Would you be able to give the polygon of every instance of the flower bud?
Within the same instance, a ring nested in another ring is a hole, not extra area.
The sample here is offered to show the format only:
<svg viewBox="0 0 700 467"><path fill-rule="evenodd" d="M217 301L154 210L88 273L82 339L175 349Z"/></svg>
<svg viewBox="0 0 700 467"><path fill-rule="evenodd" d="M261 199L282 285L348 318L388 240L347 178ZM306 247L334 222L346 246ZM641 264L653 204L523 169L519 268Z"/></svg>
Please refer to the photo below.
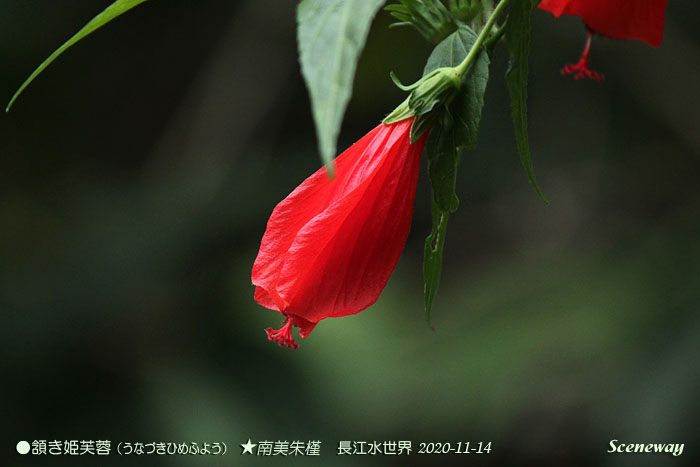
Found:
<svg viewBox="0 0 700 467"><path fill-rule="evenodd" d="M410 145L409 138L412 118L388 125L381 124L336 158L336 178L330 179L325 168L318 170L275 207L267 225L251 275L252 282L255 286L255 300L264 307L279 311L284 317L283 326L279 330L267 329L268 339L293 348L298 347L292 335L292 326L298 327L300 336L305 339L320 320L331 317L340 317L358 313L371 305L378 299L398 261L409 233L421 157L427 136Z"/></svg>

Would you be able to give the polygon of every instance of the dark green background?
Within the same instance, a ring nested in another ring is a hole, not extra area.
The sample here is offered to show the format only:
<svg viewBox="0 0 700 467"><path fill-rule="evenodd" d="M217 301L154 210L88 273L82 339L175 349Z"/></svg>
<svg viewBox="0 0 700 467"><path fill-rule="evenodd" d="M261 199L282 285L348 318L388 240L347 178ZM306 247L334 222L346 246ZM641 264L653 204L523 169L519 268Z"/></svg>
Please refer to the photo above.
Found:
<svg viewBox="0 0 700 467"><path fill-rule="evenodd" d="M320 165L307 96L296 59L294 1L200 1L150 0L72 48L33 83L8 115L0 116L0 350L2 357L2 465L286 465L284 459L240 458L238 444L248 440L323 440L321 458L296 460L298 465L454 465L677 466L697 462L700 378L700 6L695 2L670 1L663 47L656 49L637 41L595 40L590 65L607 76L605 84L562 77L558 68L577 59L586 35L580 20L535 11L530 86L530 136L537 177L552 205L544 206L528 183L516 153L504 81L506 49L499 47L494 57L478 149L463 155L457 187L462 206L450 220L441 287L433 311L434 333L426 324L423 312L421 265L424 239L430 231L430 193L424 169L419 183L412 231L396 271L376 305L355 316L323 321L295 352L268 343L263 328L279 325L281 316L254 303L249 271L273 206ZM15 0L0 2L0 101L6 102L33 68L111 1ZM391 70L408 83L419 77L430 49L413 30L388 28L390 17L383 11L374 22L360 66L338 146L343 149L376 125L404 96L388 79ZM14 444L21 439L108 439L113 441L226 441L231 453L224 457L38 458L17 455ZM479 456L337 457L338 440L399 440L492 442L492 453ZM685 443L684 455L614 455L605 453L611 441Z"/></svg>

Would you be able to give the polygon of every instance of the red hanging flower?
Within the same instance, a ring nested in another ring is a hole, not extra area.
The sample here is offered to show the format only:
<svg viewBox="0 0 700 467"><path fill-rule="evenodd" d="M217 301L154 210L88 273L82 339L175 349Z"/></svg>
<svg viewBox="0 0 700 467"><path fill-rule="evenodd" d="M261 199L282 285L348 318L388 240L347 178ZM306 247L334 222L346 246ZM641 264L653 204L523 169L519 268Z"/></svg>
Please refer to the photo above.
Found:
<svg viewBox="0 0 700 467"><path fill-rule="evenodd" d="M281 312L286 317L280 330L267 329L268 338L288 347L298 348L291 334L292 326L297 326L301 337L306 338L319 321L328 317L340 317L360 312L374 303L385 286L399 258L409 231L422 150L426 139L426 134L415 144L410 144L410 131L413 117L388 125L380 124L336 158L336 176L331 180L324 167L309 177L275 208L268 222L252 272L252 282L256 286L255 299L261 306Z"/></svg>
<svg viewBox="0 0 700 467"><path fill-rule="evenodd" d="M663 35L665 10L668 0L542 0L539 7L552 13L557 17L561 15L572 15L581 17L589 31L588 39L583 53L578 63L564 67L561 72L565 74L576 73L575 79L586 77L602 80L603 75L591 71L588 67L588 57L591 39L593 32L617 39L636 39L641 40L655 47L660 46Z"/></svg>

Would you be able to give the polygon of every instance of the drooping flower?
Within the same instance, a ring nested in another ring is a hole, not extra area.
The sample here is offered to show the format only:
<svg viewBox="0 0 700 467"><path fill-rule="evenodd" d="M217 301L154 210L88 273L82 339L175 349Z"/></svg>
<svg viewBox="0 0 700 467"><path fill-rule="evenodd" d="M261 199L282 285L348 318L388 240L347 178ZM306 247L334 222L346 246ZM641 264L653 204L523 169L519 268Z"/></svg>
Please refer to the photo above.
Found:
<svg viewBox="0 0 700 467"><path fill-rule="evenodd" d="M592 35L596 33L617 39L635 39L643 41L655 47L660 47L663 35L665 10L668 0L542 0L538 7L549 11L557 17L561 15L572 15L581 17L588 30L588 36L585 48L578 63L567 65L561 70L563 74L576 73L574 78L578 79L586 77L599 80L604 79L603 75L590 70L588 66L588 59Z"/></svg>
<svg viewBox="0 0 700 467"><path fill-rule="evenodd" d="M300 328L299 335L305 339L320 320L330 317L339 317L357 313L372 305L380 295L397 263L409 232L421 156L427 133L414 144L410 144L410 130L414 117L387 125L380 124L335 159L335 178L330 178L324 167L313 174L276 206L268 222L252 272L252 281L255 286L255 300L264 307L281 312L285 317L280 330L267 329L268 338L288 347L298 348L291 334L293 325Z"/></svg>

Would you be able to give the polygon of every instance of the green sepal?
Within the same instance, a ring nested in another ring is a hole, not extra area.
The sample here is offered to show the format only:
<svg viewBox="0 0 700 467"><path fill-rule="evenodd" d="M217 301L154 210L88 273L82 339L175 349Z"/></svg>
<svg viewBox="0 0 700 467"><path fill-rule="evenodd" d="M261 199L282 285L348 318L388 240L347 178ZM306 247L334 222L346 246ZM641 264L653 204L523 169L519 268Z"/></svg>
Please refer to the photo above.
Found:
<svg viewBox="0 0 700 467"><path fill-rule="evenodd" d="M410 140L412 144L418 141L424 133L430 129L435 123L438 120L439 114L435 113L432 113L416 117L411 127L410 136Z"/></svg>
<svg viewBox="0 0 700 467"><path fill-rule="evenodd" d="M390 73L390 77L392 81L397 87L403 91L411 91L420 85L421 81L421 80L418 81L411 85L404 85L395 74L392 70Z"/></svg>
<svg viewBox="0 0 700 467"><path fill-rule="evenodd" d="M408 97L398 106L384 119L382 123L386 125L392 124L405 119L413 117L415 115L408 105L409 97Z"/></svg>
<svg viewBox="0 0 700 467"><path fill-rule="evenodd" d="M403 85L393 73L389 74L397 87L405 91L410 91L409 97L401 104L383 121L387 124L414 116L416 117L411 127L410 139L413 144L439 119L445 107L451 103L459 89L462 79L454 67L440 67L428 73L415 83L409 86Z"/></svg>
<svg viewBox="0 0 700 467"><path fill-rule="evenodd" d="M421 116L429 113L439 104L448 105L454 97L460 87L461 81L461 77L453 67L443 67L435 70L425 76L419 81L419 85L414 89L409 98L409 107L415 112L416 116Z"/></svg>
<svg viewBox="0 0 700 467"><path fill-rule="evenodd" d="M426 115L416 116L413 110L409 106L409 96L404 101L387 116L382 122L387 125L412 117L416 117L411 126L410 135L410 140L411 144L417 142L423 134L433 126L440 116L438 112L433 112Z"/></svg>

